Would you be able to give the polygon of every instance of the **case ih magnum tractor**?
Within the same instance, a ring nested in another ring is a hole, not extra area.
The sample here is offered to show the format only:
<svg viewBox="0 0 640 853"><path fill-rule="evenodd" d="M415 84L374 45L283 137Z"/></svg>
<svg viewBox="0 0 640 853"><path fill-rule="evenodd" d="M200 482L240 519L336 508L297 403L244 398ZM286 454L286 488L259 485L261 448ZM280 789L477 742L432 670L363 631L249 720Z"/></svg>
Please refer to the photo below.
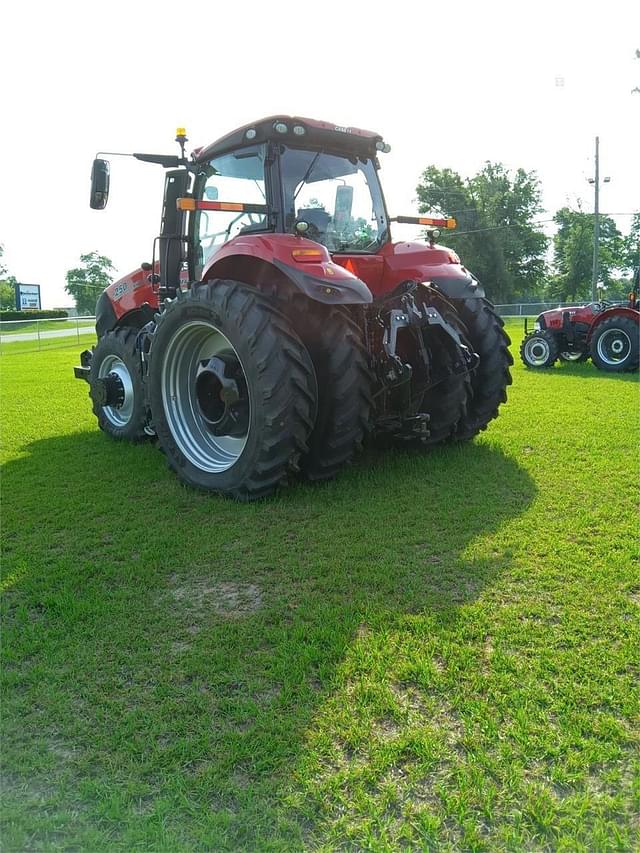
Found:
<svg viewBox="0 0 640 853"><path fill-rule="evenodd" d="M596 302L584 307L561 308L544 312L536 318L534 331L528 332L525 319L525 336L521 345L520 352L523 363L529 368L544 368L553 366L559 357L563 361L585 361L590 357L598 369L611 372L633 371L638 369L640 358L640 309L638 301L638 293L640 281L640 267L634 273L633 287L627 305L611 305L605 302Z"/></svg>
<svg viewBox="0 0 640 853"><path fill-rule="evenodd" d="M307 119L277 116L248 125L185 157L186 132L178 130L181 156L132 154L136 158L166 168L160 237L155 239L153 261L107 287L98 300L96 311L97 346L83 353L75 375L86 380L99 426L112 437L136 442L154 433L171 466L185 483L244 500L268 496L294 472L314 481L332 478L361 446L369 431L420 446L471 439L496 416L511 381L509 339L481 286L450 249L434 244L441 227L455 227L455 220L388 216L379 180L379 154L390 149L377 133ZM109 163L96 158L92 170L91 208L104 209L109 192ZM428 226L427 244L390 241L391 221Z"/></svg>

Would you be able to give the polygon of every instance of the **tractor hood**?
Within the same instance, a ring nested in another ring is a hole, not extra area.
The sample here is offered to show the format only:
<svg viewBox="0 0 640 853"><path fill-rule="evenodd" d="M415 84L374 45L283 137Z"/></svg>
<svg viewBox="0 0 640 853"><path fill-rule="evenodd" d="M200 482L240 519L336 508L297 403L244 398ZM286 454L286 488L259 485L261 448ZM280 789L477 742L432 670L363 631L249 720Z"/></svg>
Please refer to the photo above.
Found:
<svg viewBox="0 0 640 853"><path fill-rule="evenodd" d="M603 308L597 303L592 303L586 306L568 306L550 310L543 312L537 317L537 321L542 329L559 329L563 326L565 314L571 323L578 323L591 324L597 314L602 312Z"/></svg>

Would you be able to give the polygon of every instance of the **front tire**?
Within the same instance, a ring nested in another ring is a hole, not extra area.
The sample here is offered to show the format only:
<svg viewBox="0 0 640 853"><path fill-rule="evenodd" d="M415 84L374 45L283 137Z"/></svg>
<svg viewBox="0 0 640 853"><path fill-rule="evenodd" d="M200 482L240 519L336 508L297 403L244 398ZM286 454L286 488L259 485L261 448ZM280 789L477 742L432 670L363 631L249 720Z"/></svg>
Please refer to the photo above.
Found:
<svg viewBox="0 0 640 853"><path fill-rule="evenodd" d="M231 280L216 280L192 287L189 293L171 302L159 319L149 357L150 407L158 439L171 467L186 484L246 501L266 497L287 480L287 476L308 448L307 441L315 422L317 393L314 371L309 354L284 316L263 295L247 286Z"/></svg>
<svg viewBox="0 0 640 853"><path fill-rule="evenodd" d="M145 401L141 359L135 347L138 330L130 327L122 327L108 332L100 338L93 351L89 376L90 394L93 410L101 430L116 440L140 442L148 437L148 414Z"/></svg>
<svg viewBox="0 0 640 853"><path fill-rule="evenodd" d="M535 331L526 336L522 342L520 349L520 353L521 359L525 366L532 369L539 369L552 367L558 359L559 353L559 348L554 334L545 329L539 331Z"/></svg>
<svg viewBox="0 0 640 853"><path fill-rule="evenodd" d="M609 372L618 372L631 371L638 368L640 357L639 353L640 347L639 336L640 324L629 317L619 316L614 316L602 321L592 336L590 347L592 361L599 369Z"/></svg>
<svg viewBox="0 0 640 853"><path fill-rule="evenodd" d="M485 429L491 421L498 416L499 406L507 401L507 388L512 382L510 367L514 362L509 349L510 339L504 330L504 323L494 310L492 304L483 297L452 300L468 332L468 338L474 350L480 357L480 363L471 375L471 387L472 397L468 404L466 412L458 424L454 437L458 441L469 440Z"/></svg>

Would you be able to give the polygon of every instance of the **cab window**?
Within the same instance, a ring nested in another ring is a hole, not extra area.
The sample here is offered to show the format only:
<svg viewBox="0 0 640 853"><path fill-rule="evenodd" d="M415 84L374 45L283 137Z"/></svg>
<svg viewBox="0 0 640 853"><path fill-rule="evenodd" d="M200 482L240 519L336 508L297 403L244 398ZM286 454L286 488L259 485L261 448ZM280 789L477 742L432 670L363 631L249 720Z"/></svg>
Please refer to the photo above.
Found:
<svg viewBox="0 0 640 853"><path fill-rule="evenodd" d="M256 146L225 154L208 162L200 174L200 190L199 197L202 201L266 205L265 170L265 146ZM203 210L196 213L195 233L199 244L201 265L205 265L218 248L229 240L241 234L271 230L267 214L233 210Z"/></svg>

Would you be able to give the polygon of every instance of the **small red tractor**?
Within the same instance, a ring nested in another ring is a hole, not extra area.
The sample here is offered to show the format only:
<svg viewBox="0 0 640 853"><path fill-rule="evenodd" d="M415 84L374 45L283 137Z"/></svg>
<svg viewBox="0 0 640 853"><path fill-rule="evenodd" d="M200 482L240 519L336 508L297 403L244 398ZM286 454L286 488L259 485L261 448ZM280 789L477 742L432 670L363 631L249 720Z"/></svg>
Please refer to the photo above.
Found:
<svg viewBox="0 0 640 853"><path fill-rule="evenodd" d="M640 268L635 272L633 286L627 305L615 305L604 302L596 302L584 307L566 307L543 312L536 318L534 330L529 333L525 319L525 336L521 344L520 353L523 363L530 368L545 368L553 366L558 359L568 362L581 362L590 358L597 368L610 372L634 371L638 369L640 357L640 310L638 299Z"/></svg>
<svg viewBox="0 0 640 853"><path fill-rule="evenodd" d="M351 459L369 433L384 434L413 448L471 439L495 418L511 381L509 338L480 284L451 249L435 244L441 228L454 227L456 220L388 215L379 179L379 155L390 150L378 133L297 117L275 116L247 125L185 157L186 133L179 128L180 156L145 154L129 155L166 168L161 232L154 242L152 260L104 289L96 306L97 346L83 354L74 375L86 381L99 427L114 438L136 442L154 435L173 469L185 483L246 501L268 496L293 473L314 480L330 479ZM91 208L104 209L109 193L110 163L99 156L92 165ZM390 228L393 221L427 227L427 242L391 242Z"/></svg>

